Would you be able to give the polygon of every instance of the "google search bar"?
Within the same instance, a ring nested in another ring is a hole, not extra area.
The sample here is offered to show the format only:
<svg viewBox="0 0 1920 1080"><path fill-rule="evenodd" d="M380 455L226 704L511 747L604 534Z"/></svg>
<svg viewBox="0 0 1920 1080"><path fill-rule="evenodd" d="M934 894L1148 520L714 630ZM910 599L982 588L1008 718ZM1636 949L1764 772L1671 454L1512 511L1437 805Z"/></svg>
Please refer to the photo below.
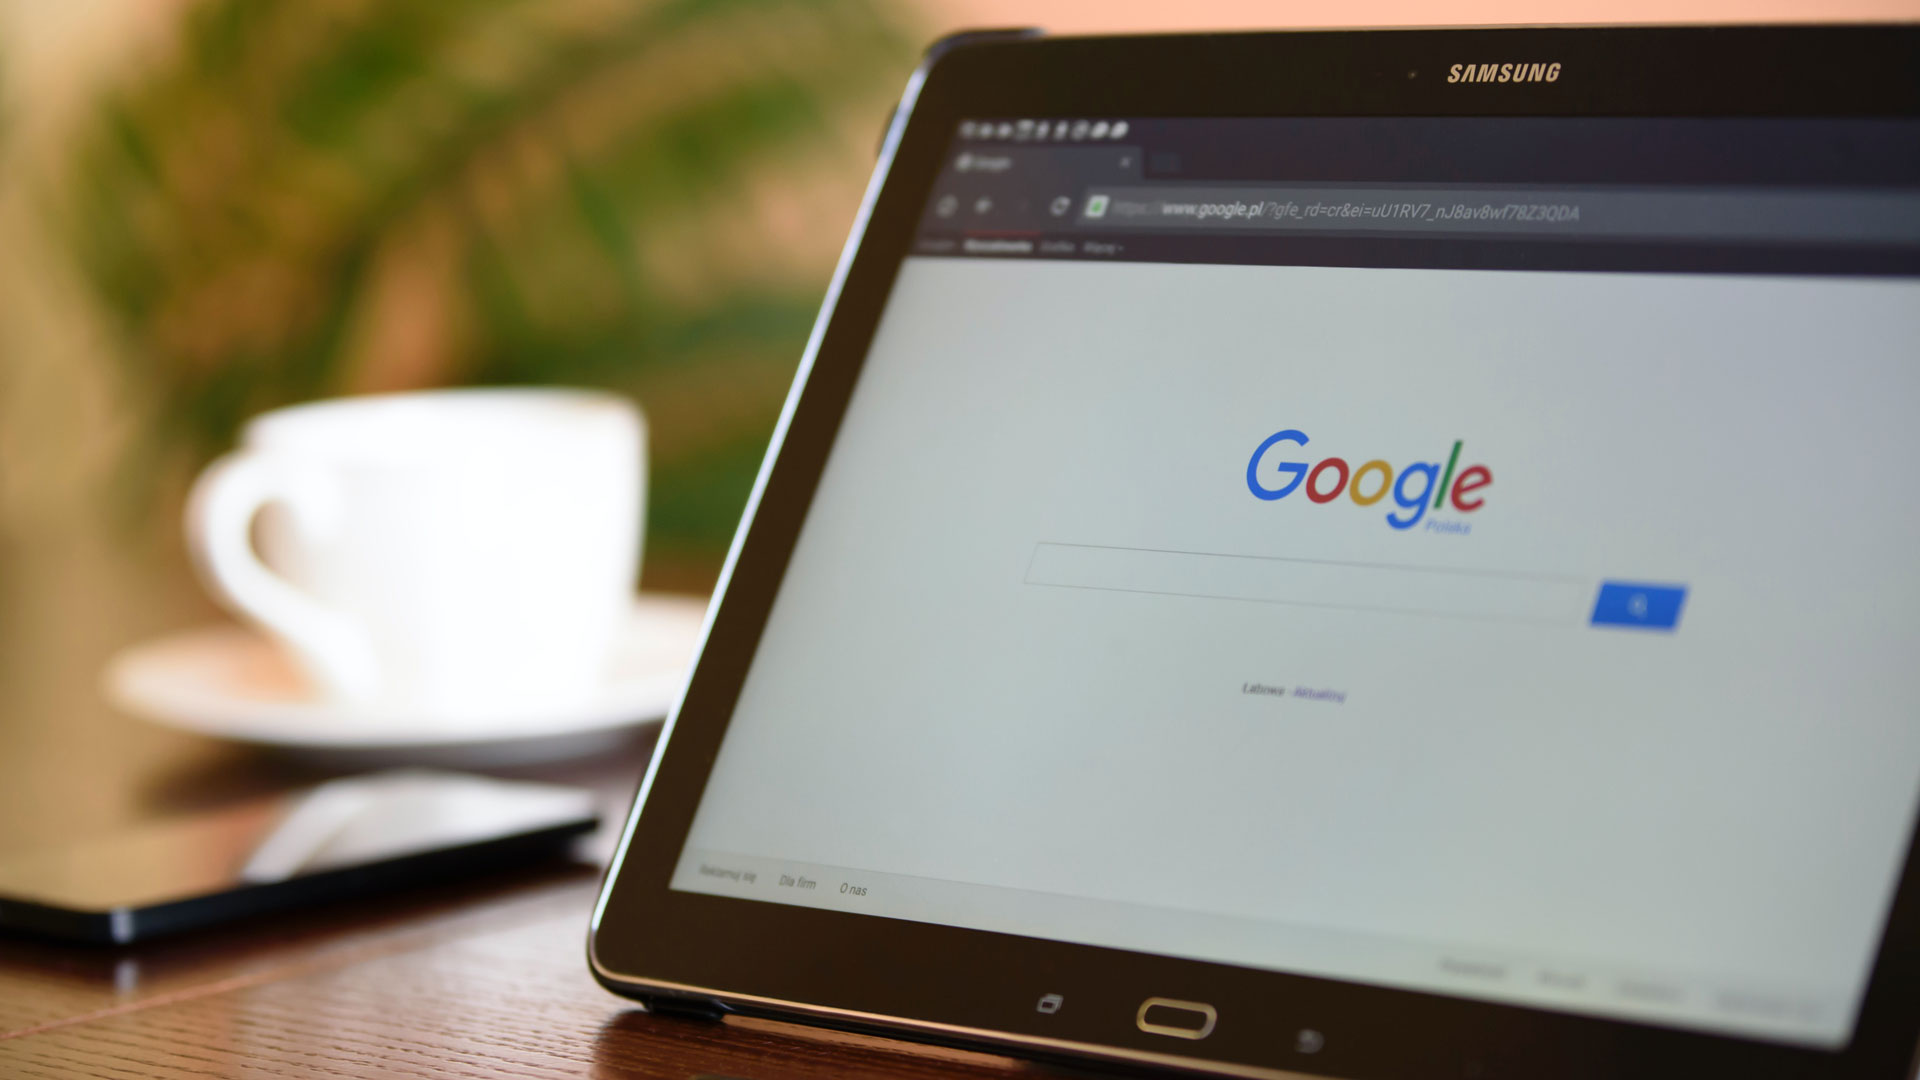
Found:
<svg viewBox="0 0 1920 1080"><path fill-rule="evenodd" d="M1417 566L1042 542L1037 544L1024 580L1030 585L1293 605L1317 608L1569 626L1585 625L1596 612L1596 582L1584 578Z"/></svg>

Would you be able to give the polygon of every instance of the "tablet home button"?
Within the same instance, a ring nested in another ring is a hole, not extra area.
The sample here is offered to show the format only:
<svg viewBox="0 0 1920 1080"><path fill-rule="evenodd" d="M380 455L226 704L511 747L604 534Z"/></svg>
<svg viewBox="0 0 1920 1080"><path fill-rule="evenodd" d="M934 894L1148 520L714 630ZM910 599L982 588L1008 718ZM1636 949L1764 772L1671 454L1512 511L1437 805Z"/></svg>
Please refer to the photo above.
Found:
<svg viewBox="0 0 1920 1080"><path fill-rule="evenodd" d="M1136 1025L1143 1032L1192 1040L1207 1038L1215 1026L1217 1015L1215 1008L1205 1003L1157 997L1150 997L1141 1003L1136 1015Z"/></svg>

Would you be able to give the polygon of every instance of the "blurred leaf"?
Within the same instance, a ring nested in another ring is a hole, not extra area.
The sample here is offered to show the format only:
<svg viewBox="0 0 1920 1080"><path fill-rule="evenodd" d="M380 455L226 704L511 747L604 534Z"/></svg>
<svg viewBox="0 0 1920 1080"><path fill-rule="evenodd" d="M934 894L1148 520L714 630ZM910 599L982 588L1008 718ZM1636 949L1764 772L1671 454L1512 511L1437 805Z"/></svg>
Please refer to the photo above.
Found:
<svg viewBox="0 0 1920 1080"><path fill-rule="evenodd" d="M288 402L360 388L370 367L425 372L422 382L571 382L645 392L652 374L732 353L779 359L741 368L782 383L797 359L823 278L772 274L706 240L752 221L768 179L813 154L862 170L867 112L903 79L912 53L872 0L317 0L211 0L187 7L177 51L100 102L96 120L76 146L61 208L75 256L123 336L135 386L156 405L143 461L174 454L198 461L224 447L247 415ZM772 421L778 397L754 392L758 410L701 435L682 476L661 476L663 528L722 545ZM424 331L381 345L396 319ZM860 110L860 140L840 137L849 110Z"/></svg>

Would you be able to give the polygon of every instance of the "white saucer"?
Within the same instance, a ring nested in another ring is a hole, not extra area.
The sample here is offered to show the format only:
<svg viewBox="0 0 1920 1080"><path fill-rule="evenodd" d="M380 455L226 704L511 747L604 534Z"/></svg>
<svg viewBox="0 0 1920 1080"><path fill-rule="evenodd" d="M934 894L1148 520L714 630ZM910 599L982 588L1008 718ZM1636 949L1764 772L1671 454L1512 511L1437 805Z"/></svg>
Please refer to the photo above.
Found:
<svg viewBox="0 0 1920 1080"><path fill-rule="evenodd" d="M184 731L338 759L374 759L473 765L551 761L597 751L625 737L633 727L664 718L678 692L695 649L706 606L704 599L649 594L637 599L603 686L588 700L569 707L481 717L434 716L356 707L322 700L276 644L249 628L228 624L186 630L125 649L112 659L105 670L105 693L116 706L145 719Z"/></svg>

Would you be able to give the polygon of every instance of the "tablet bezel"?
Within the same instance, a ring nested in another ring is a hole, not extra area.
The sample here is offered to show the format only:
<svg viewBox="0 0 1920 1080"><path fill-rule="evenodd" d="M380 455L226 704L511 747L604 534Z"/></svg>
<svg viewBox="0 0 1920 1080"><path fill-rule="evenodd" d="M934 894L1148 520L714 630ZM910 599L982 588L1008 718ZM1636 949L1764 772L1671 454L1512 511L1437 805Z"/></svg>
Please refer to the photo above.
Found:
<svg viewBox="0 0 1920 1080"><path fill-rule="evenodd" d="M1399 116L1920 116L1920 26L1894 27L1625 28L1311 32L1283 34L1057 39L1014 33L950 38L918 70L890 126L877 170L727 561L698 660L661 740L594 912L588 960L602 984L660 1007L770 1015L963 1045L1011 1047L1035 1056L1087 1056L1258 1076L1291 1069L1365 1078L1509 1075L1695 1077L1699 1075L1905 1077L1920 1030L1920 872L1911 843L1852 1042L1835 1052L947 926L673 891L667 886L831 444L950 135L962 117L1099 115L1136 117ZM1221 1017L1209 1039L1187 1042L1138 1030L1134 1010L1148 995L1212 1003ZM1443 72L1462 57L1550 57L1562 65L1554 83L1445 85ZM1034 1010L1041 994L1059 993L1071 1004L1052 1015ZM1302 1028L1325 1036L1317 1053L1303 1053L1293 1041Z"/></svg>

